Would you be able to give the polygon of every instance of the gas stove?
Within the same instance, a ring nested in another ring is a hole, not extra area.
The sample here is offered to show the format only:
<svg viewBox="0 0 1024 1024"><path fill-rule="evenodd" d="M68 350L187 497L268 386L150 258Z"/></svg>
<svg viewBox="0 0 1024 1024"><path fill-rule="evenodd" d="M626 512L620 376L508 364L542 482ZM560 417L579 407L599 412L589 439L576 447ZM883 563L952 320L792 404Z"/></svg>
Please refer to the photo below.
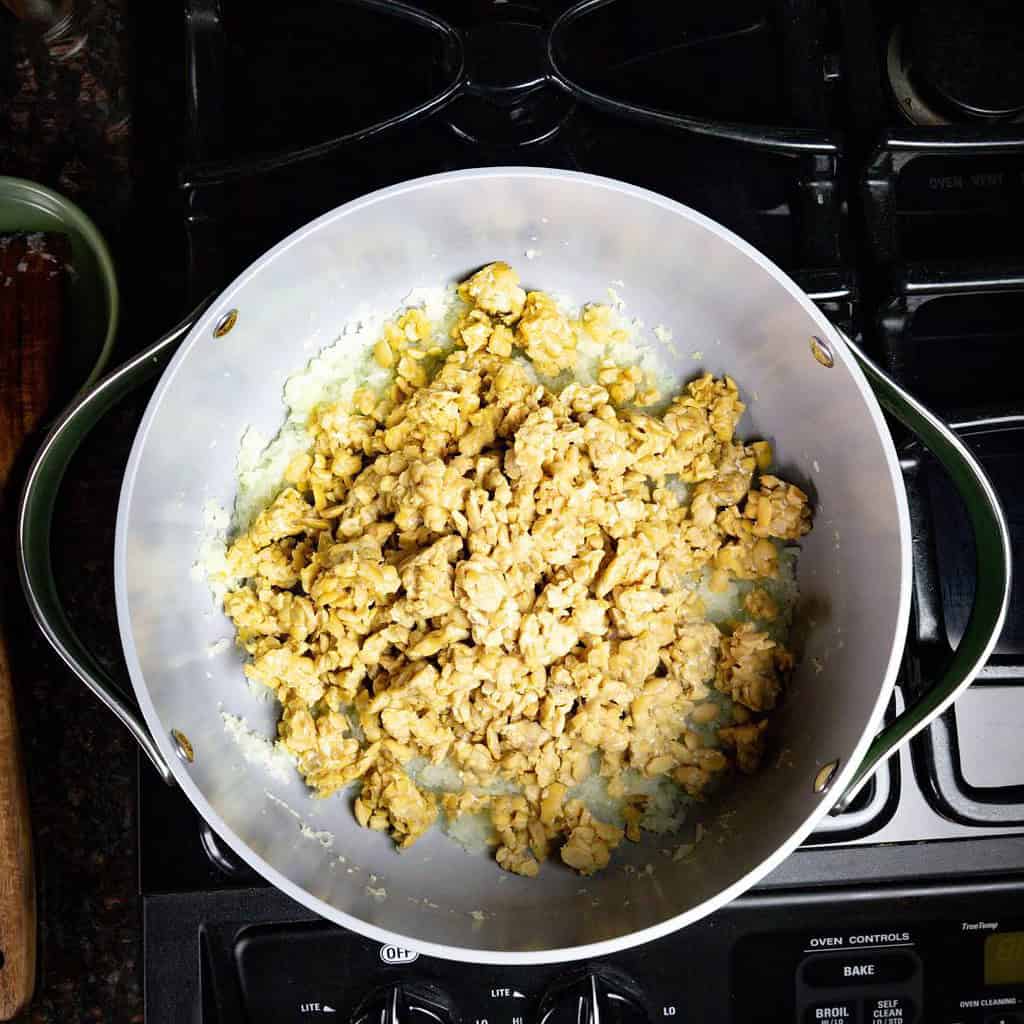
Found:
<svg viewBox="0 0 1024 1024"><path fill-rule="evenodd" d="M959 430L980 456L1002 497L1018 551L1024 532L1024 392L1016 369L1024 335L1024 265L1015 264L1024 220L1024 22L1003 4L938 1L766 0L719 5L540 0L441 0L412 6L380 0L296 0L267 10L231 0L185 0L184 11L167 8L140 27L139 142L155 171L141 187L160 233L165 302L185 308L227 282L269 246L316 215L375 188L420 175L478 165L544 165L608 175L654 189L723 222L782 266L840 327ZM379 945L321 921L258 878L199 820L186 800L140 763L140 878L144 909L146 1010L148 1022L409 1021L540 1024L655 1021L1024 1021L1024 631L1024 594L1019 573L1007 625L989 664L958 705L880 770L848 811L827 819L809 841L754 891L685 932L593 964L508 969L454 964ZM974 586L972 540L959 499L930 456L895 428L914 526L914 612L894 713L933 680L963 632Z"/></svg>

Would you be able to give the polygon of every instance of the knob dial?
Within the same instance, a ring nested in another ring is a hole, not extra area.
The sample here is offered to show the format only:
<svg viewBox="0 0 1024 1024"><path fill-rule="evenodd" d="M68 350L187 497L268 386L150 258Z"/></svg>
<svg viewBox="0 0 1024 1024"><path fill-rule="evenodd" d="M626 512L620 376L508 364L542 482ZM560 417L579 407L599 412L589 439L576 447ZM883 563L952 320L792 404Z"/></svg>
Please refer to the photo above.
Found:
<svg viewBox="0 0 1024 1024"><path fill-rule="evenodd" d="M451 1002L441 990L430 984L415 982L404 982L377 991L364 1001L353 1018L352 1024L457 1024L458 1019Z"/></svg>
<svg viewBox="0 0 1024 1024"><path fill-rule="evenodd" d="M646 1008L634 984L627 977L602 969L572 976L554 985L541 1002L538 1024L651 1024Z"/></svg>

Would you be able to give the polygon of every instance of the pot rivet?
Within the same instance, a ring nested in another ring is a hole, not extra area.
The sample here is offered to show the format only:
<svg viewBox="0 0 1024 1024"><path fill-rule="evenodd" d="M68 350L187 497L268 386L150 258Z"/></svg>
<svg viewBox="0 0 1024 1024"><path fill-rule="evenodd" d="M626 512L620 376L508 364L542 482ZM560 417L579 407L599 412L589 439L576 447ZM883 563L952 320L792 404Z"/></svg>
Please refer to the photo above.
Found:
<svg viewBox="0 0 1024 1024"><path fill-rule="evenodd" d="M840 761L836 759L822 766L815 777L813 785L814 793L821 794L827 791L831 784L837 772Z"/></svg>
<svg viewBox="0 0 1024 1024"><path fill-rule="evenodd" d="M821 365L827 368L833 368L835 361L831 348L827 342L813 335L810 339L810 348L813 356Z"/></svg>
<svg viewBox="0 0 1024 1024"><path fill-rule="evenodd" d="M221 338L228 334L236 324L238 317L238 309L231 309L220 318L213 330L213 337L217 339Z"/></svg>
<svg viewBox="0 0 1024 1024"><path fill-rule="evenodd" d="M177 729L171 729L171 736L175 744L176 750L180 758L187 763L193 763L194 759L194 751L190 741L184 733Z"/></svg>

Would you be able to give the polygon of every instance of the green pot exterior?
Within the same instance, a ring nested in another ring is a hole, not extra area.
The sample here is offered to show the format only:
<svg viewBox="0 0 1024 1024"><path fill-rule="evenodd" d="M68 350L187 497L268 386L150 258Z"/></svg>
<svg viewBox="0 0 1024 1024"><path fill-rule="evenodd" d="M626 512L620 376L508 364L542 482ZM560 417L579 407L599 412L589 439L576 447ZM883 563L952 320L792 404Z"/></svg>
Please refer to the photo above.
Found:
<svg viewBox="0 0 1024 1024"><path fill-rule="evenodd" d="M107 244L92 220L76 205L60 194L35 182L14 177L0 176L0 233L45 231L62 233L68 236L72 250L71 313L68 319L70 342L62 359L65 363L65 379L76 389L89 386L100 376L112 352L119 319L120 299L114 264Z"/></svg>

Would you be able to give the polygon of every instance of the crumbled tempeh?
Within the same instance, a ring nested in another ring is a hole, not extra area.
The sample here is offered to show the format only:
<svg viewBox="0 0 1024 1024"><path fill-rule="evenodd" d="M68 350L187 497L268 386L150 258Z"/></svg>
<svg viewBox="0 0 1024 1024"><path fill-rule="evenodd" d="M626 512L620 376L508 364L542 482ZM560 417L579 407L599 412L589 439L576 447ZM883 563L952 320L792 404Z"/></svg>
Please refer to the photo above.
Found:
<svg viewBox="0 0 1024 1024"><path fill-rule="evenodd" d="M393 378L384 394L361 387L348 403L317 406L308 424L312 445L289 462L283 489L226 553L231 573L244 580L223 602L249 659L245 674L271 689L283 707L278 737L320 797L359 781L354 814L362 826L388 831L400 847L410 846L438 817L487 812L494 826L497 864L530 877L551 854L585 875L604 868L625 836L636 842L647 818L647 797L629 796L622 780L626 768L648 779L668 778L697 798L731 763L701 728L719 717L711 685L738 702L718 736L741 772L754 771L763 750L765 721L751 723L749 712L774 708L792 658L780 645L747 623L725 636L707 617L695 590L705 573L712 589L778 574L778 540L796 540L811 528L804 492L768 474L772 450L764 441L745 446L733 436L744 407L735 381L706 374L691 382L659 418L636 408L658 397L639 369L601 360L595 384L570 383L558 392L536 382L522 356L545 378L576 369L579 331L601 346L625 340L611 307L589 306L572 322L547 293L523 290L513 268L499 261L483 268L458 287L466 307L455 322L447 355L424 311L412 308L384 327L372 356ZM609 796L623 799L625 831L595 818L571 790L596 771L607 781ZM437 798L412 781L411 761L454 767L464 788ZM743 601L753 618L773 619L779 606L757 587ZM673 485L676 480L693 486L685 500Z"/></svg>
<svg viewBox="0 0 1024 1024"><path fill-rule="evenodd" d="M765 731L768 724L767 719L759 722L721 728L718 732L718 736L725 747L735 751L737 768L745 774L752 774L758 770L764 753L765 743Z"/></svg>
<svg viewBox="0 0 1024 1024"><path fill-rule="evenodd" d="M750 622L738 625L733 634L723 640L715 687L730 695L732 699L754 711L767 711L774 707L782 687L781 674L789 669L792 663L791 655L767 634L759 631Z"/></svg>

